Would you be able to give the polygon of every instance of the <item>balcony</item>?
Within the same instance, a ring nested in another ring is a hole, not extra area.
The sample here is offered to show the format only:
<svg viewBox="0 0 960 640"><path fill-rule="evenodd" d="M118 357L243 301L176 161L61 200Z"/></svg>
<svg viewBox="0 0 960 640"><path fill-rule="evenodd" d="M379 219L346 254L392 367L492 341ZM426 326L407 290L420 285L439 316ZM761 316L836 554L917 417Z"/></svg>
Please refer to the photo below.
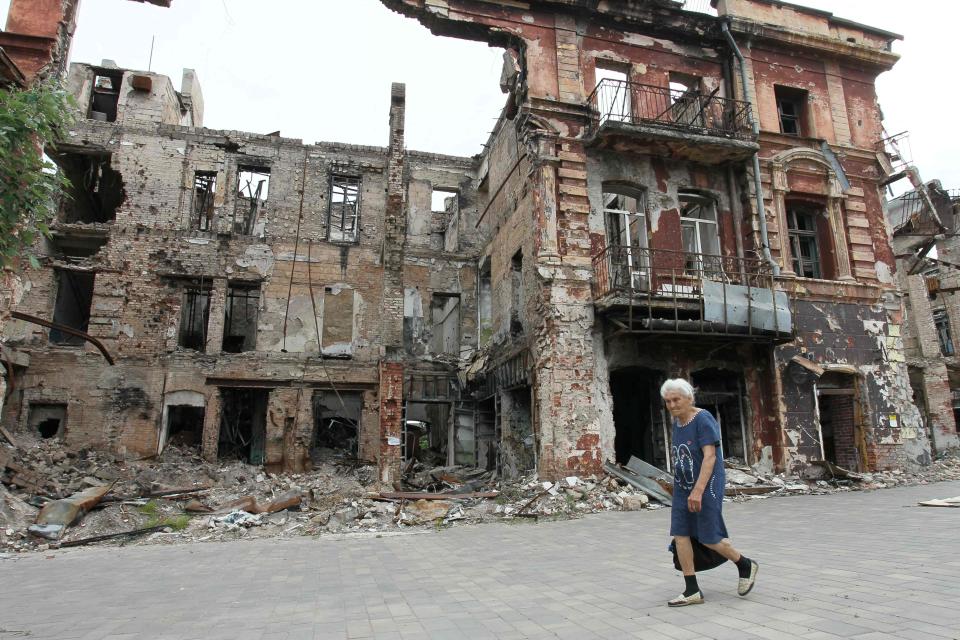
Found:
<svg viewBox="0 0 960 640"><path fill-rule="evenodd" d="M679 158L709 164L746 160L759 149L751 123L751 108L748 102L717 97L717 90L707 94L696 91L685 91L606 78L601 80L589 98L592 117L587 136L588 144L601 148Z"/></svg>
<svg viewBox="0 0 960 640"><path fill-rule="evenodd" d="M776 291L773 275L762 260L636 247L609 246L593 258L594 278L592 284L595 308L614 326L613 335L624 333L646 333L731 336L762 341L785 342L793 339L792 315L789 300L784 291Z"/></svg>

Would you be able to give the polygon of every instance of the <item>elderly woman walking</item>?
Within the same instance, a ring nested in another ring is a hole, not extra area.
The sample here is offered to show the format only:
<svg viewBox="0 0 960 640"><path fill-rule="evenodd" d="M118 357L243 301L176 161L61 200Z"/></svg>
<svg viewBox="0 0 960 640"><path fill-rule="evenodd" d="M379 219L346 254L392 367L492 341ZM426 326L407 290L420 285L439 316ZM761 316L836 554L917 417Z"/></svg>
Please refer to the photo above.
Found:
<svg viewBox="0 0 960 640"><path fill-rule="evenodd" d="M686 585L684 592L667 603L672 607L704 603L703 594L698 585L694 567L693 538L735 563L739 572L738 595L745 596L753 589L758 569L758 563L744 556L731 545L722 515L725 475L722 456L718 459L721 442L719 425L709 412L694 406L694 389L685 379L669 379L661 386L661 395L673 419L671 452L674 474L670 533L674 538L677 553Z"/></svg>

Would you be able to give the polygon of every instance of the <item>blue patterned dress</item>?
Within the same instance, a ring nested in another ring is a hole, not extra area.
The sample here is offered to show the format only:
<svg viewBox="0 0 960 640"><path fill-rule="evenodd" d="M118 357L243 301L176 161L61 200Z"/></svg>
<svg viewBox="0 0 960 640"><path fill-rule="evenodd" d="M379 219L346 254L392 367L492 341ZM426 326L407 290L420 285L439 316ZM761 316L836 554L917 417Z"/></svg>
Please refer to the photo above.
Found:
<svg viewBox="0 0 960 640"><path fill-rule="evenodd" d="M674 418L672 433L672 459L674 478L670 536L688 536L698 539L701 543L714 544L728 536L722 514L722 506L725 483L725 475L721 447L721 438L719 426L711 414L705 410L700 410L688 424L681 426ZM703 460L703 446L711 444L717 447L717 457L711 478L703 494L701 511L697 513L689 512L687 500L699 476Z"/></svg>

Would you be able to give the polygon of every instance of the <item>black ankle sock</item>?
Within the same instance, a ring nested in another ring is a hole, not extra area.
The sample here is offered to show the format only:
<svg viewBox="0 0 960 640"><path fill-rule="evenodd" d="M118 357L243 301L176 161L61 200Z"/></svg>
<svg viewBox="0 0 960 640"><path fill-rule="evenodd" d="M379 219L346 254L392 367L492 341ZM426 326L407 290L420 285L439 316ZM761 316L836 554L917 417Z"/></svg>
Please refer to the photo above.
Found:
<svg viewBox="0 0 960 640"><path fill-rule="evenodd" d="M751 572L752 564L750 559L745 556L741 554L741 556L739 560L735 562L737 567L740 578L749 578Z"/></svg>
<svg viewBox="0 0 960 640"><path fill-rule="evenodd" d="M691 576L684 576L686 587L683 596L690 596L698 592L699 590L697 579L695 575Z"/></svg>

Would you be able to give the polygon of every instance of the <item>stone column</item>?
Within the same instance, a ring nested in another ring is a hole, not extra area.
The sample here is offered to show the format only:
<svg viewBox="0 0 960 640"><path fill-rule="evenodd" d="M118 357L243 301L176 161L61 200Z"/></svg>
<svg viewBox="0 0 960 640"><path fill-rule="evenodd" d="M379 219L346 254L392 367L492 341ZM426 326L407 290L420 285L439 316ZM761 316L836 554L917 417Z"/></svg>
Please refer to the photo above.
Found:
<svg viewBox="0 0 960 640"><path fill-rule="evenodd" d="M215 387L208 387L206 394L207 399L206 404L202 437L202 457L209 462L215 462L217 459L219 434L221 417L221 394L219 389Z"/></svg>
<svg viewBox="0 0 960 640"><path fill-rule="evenodd" d="M206 338L205 353L215 355L221 353L224 333L227 286L227 278L214 278L210 294L209 313Z"/></svg>

